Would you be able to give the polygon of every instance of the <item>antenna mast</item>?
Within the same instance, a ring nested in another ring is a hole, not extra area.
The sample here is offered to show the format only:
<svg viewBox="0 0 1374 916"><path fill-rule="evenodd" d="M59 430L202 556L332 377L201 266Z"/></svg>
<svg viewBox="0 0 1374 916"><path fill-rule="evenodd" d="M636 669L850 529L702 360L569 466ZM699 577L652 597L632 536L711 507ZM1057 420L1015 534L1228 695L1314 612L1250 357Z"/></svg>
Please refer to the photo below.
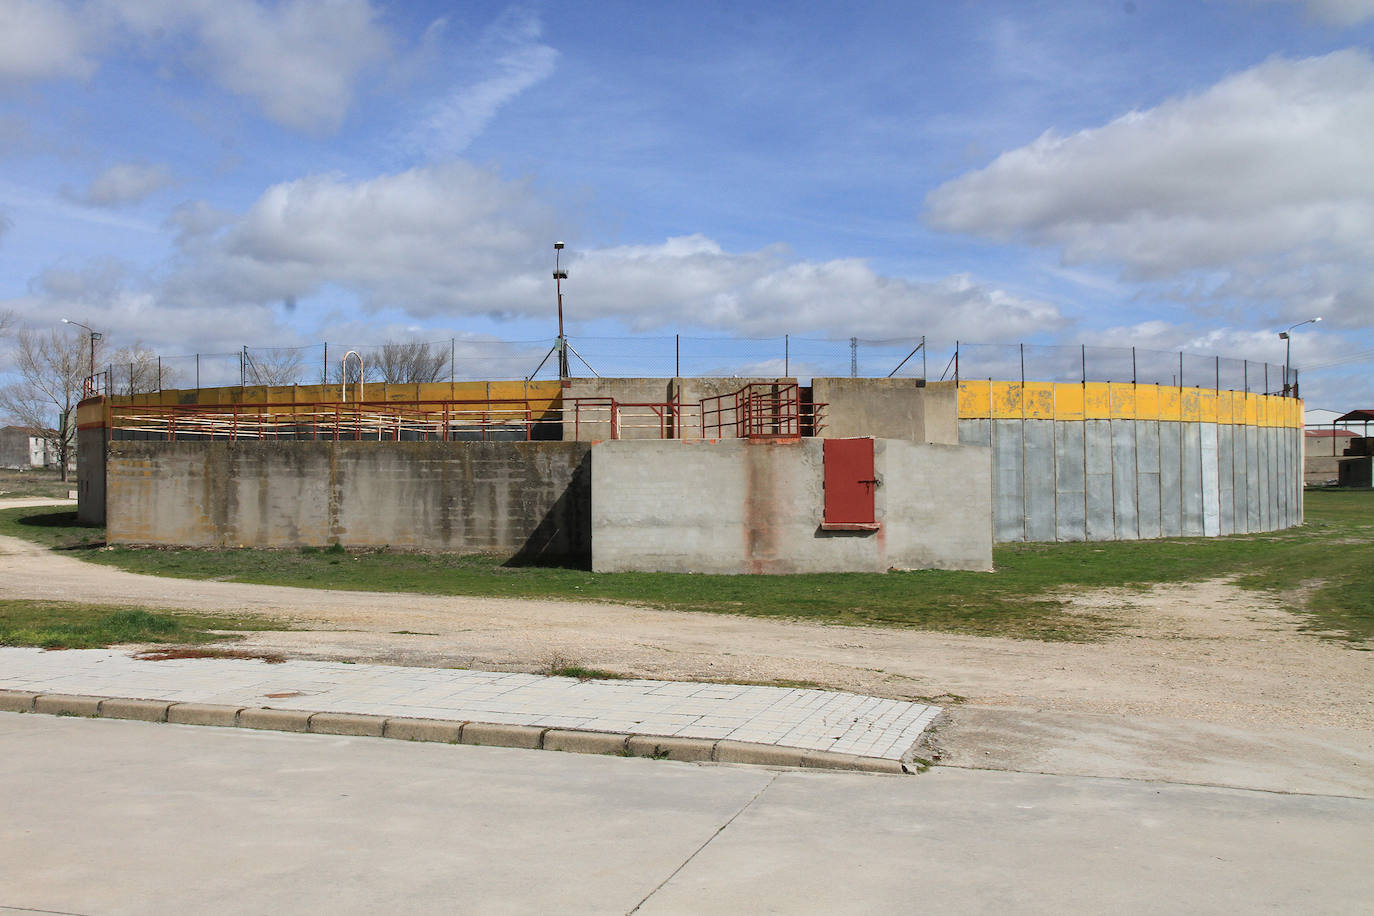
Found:
<svg viewBox="0 0 1374 916"><path fill-rule="evenodd" d="M558 352L559 379L566 379L570 376L567 352L567 343L564 331L563 304L561 289L561 280L568 278L568 271L561 269L561 251L564 247L564 242L560 241L554 243L555 253L555 268L553 272L553 277L556 282L558 318L558 337L555 345Z"/></svg>

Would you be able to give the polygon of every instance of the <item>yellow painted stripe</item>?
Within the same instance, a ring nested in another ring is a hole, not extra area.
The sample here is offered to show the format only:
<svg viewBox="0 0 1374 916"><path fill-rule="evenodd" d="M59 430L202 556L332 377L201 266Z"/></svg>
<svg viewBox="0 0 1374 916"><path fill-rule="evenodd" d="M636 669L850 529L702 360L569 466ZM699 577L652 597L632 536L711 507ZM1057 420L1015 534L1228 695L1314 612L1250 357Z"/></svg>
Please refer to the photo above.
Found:
<svg viewBox="0 0 1374 916"><path fill-rule="evenodd" d="M1057 383L972 380L958 383L958 414L961 419L1053 419L1067 421L1090 419L1136 419L1300 428L1303 424L1303 403L1296 399L1250 393L1123 383Z"/></svg>

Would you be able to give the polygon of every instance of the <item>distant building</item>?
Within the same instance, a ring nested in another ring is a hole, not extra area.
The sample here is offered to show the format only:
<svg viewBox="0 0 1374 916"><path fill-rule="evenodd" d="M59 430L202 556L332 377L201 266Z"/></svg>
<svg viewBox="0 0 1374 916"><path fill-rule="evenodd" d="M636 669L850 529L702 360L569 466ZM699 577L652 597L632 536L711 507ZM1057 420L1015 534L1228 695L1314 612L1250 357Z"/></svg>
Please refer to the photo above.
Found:
<svg viewBox="0 0 1374 916"><path fill-rule="evenodd" d="M15 426L11 425L0 428L0 468L15 469L56 468L59 462L57 452L46 439L33 435L27 427Z"/></svg>

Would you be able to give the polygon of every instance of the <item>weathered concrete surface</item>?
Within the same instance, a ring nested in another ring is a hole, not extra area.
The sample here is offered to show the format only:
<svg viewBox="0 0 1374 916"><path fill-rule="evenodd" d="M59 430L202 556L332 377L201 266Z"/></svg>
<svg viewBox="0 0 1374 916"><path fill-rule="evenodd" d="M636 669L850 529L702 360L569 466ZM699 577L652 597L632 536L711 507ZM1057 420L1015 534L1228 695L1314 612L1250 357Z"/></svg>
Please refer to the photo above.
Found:
<svg viewBox="0 0 1374 916"><path fill-rule="evenodd" d="M103 426L77 430L77 459L78 520L84 524L103 525L106 520L106 447L108 431Z"/></svg>
<svg viewBox="0 0 1374 916"><path fill-rule="evenodd" d="M9 714L0 718L0 811L0 906L78 913L325 913L428 912L455 908L476 912L901 912L1006 912L1356 912L1374 895L1374 873L1368 868L1371 801L1113 780L945 769L905 778L811 770L786 772L599 756L533 753L514 750Z"/></svg>
<svg viewBox="0 0 1374 916"><path fill-rule="evenodd" d="M108 538L111 543L273 547L342 545L507 554L525 560L585 561L589 554L589 445L569 442L118 442L109 444Z"/></svg>
<svg viewBox="0 0 1374 916"><path fill-rule="evenodd" d="M998 542L1050 540L1068 541L1216 535L1273 530L1301 523L1301 430L1169 421L1123 419L1074 421L1031 419L966 419L958 421L960 443L992 446L994 525Z"/></svg>
<svg viewBox="0 0 1374 916"><path fill-rule="evenodd" d="M816 404L824 404L822 436L829 438L871 437L909 440L919 442L958 444L957 411L957 386L954 382L919 383L915 378L837 378L812 379L812 396Z"/></svg>
<svg viewBox="0 0 1374 916"><path fill-rule="evenodd" d="M610 442L595 445L592 457L593 519L592 524L593 568L599 571L652 570L736 574L938 568L991 569L989 458L984 448L875 440L875 517L881 528L876 531L823 531L823 439L798 441Z"/></svg>

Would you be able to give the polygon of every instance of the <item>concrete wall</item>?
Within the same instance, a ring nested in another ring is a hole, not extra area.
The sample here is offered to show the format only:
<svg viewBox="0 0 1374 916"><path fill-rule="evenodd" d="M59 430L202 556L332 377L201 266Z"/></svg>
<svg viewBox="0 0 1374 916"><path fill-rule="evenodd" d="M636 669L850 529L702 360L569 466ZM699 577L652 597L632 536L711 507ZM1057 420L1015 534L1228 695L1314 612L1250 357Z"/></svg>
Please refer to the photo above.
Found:
<svg viewBox="0 0 1374 916"><path fill-rule="evenodd" d="M952 382L923 384L920 380L900 378L813 378L812 395L815 403L824 404L822 437L831 438L871 437L901 439L918 442L957 444L957 385Z"/></svg>
<svg viewBox="0 0 1374 916"><path fill-rule="evenodd" d="M880 439L875 442L876 517L882 528L874 532L823 531L823 440L796 441L613 441L596 444L592 453L592 561L595 571L665 571L736 574L939 568L989 570L992 564L990 463L987 449Z"/></svg>
<svg viewBox="0 0 1374 916"><path fill-rule="evenodd" d="M109 444L107 484L109 542L217 547L388 546L408 549L506 554L522 561L587 563L590 555L589 446L576 443L534 442L148 442L118 441Z"/></svg>
<svg viewBox="0 0 1374 916"><path fill-rule="evenodd" d="M961 443L990 447L993 456L992 501L997 541L1110 540L1181 536L1210 536L1274 530L1302 522L1302 430L1293 428L1133 419L1048 420L1042 419L960 419Z"/></svg>
<svg viewBox="0 0 1374 916"><path fill-rule="evenodd" d="M29 469L32 465L30 443L30 433L27 428L15 426L0 428L0 467L11 469Z"/></svg>
<svg viewBox="0 0 1374 916"><path fill-rule="evenodd" d="M78 519L82 524L101 525L106 524L106 447L108 430L104 427L78 429L76 446L77 464Z"/></svg>

